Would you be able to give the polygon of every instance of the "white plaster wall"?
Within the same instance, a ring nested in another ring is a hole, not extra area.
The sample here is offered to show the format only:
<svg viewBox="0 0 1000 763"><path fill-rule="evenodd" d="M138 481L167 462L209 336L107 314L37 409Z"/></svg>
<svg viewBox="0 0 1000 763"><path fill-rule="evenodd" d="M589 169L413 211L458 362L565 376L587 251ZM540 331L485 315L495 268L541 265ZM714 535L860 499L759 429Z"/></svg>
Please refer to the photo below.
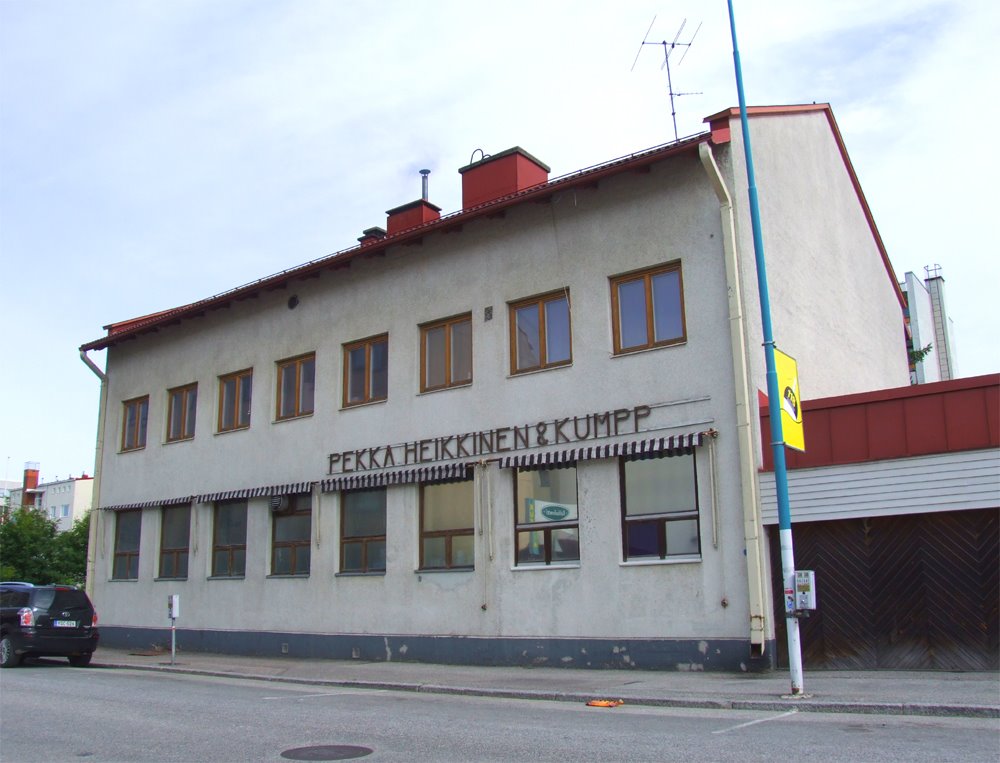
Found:
<svg viewBox="0 0 1000 763"><path fill-rule="evenodd" d="M655 411L666 433L719 428L717 501L719 548L712 545L707 448L700 448L702 562L622 566L617 472L612 460L580 465L581 563L576 568L513 570L511 474L492 466L494 561L488 562L487 536L480 537L475 572L417 573L418 489L414 486L388 488L388 568L384 576L338 576L338 496L322 494L314 518L311 574L307 579L268 578L270 528L266 500L250 500L246 580L207 580L211 543L211 506L196 506L189 580L153 582L158 561L159 510L144 512L139 582L110 582L114 518L103 512L95 596L107 625L166 626L164 594L182 594L183 627L335 632L746 638L748 621L726 296L718 205L695 154L638 173L602 181L599 188L558 193L549 204L527 204L498 219L469 222L460 233L428 235L422 246L392 248L387 256L358 260L350 266L115 347L109 350L108 446L102 459L102 505L324 478L328 453L644 404L678 403ZM683 264L687 344L612 358L609 276L680 258ZM510 378L507 301L566 287L571 291L573 366ZM467 387L419 395L419 323L471 310L474 336L474 382ZM389 395L385 402L341 411L341 344L384 332L389 334ZM275 361L315 350L318 382L313 416L274 423ZM215 435L218 375L254 368L252 424L249 430ZM165 445L166 389L195 381L200 385L195 439ZM149 433L145 450L118 454L123 400L150 394ZM291 293L300 297L295 311L285 307Z"/></svg>

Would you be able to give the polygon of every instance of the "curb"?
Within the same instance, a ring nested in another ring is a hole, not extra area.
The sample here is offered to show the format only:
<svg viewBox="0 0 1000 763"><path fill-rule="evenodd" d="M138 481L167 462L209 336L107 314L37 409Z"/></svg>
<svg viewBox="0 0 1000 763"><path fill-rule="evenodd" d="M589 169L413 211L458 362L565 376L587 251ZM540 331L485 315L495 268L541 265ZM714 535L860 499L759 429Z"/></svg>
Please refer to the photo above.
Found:
<svg viewBox="0 0 1000 763"><path fill-rule="evenodd" d="M793 708L802 712L908 716L987 718L1000 718L1000 706L923 703L882 703L839 701L824 701L812 699L752 700L715 699L702 697L681 698L675 697L647 697L637 696L625 698L625 704L642 706L705 709L767 711L783 711ZM586 703L594 698L594 694L474 687L460 687L443 685L386 681L345 680L280 676L165 665L152 665L106 662L94 662L92 667L208 676L316 686L328 686L372 690L399 691L458 696L476 696L501 699L518 699Z"/></svg>

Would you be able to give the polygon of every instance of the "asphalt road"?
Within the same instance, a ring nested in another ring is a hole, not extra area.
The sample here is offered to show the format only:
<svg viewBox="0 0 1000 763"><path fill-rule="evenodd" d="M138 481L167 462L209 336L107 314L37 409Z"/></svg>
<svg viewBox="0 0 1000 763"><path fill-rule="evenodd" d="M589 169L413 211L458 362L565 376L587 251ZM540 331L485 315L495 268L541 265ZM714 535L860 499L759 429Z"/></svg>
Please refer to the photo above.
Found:
<svg viewBox="0 0 1000 763"><path fill-rule="evenodd" d="M355 746L373 750L362 761L771 761L950 761L995 763L1000 757L1000 721L993 719L868 716L817 713L679 709L627 706L606 709L561 702L434 695L307 686L251 680L106 669L75 669L55 660L0 672L0 761L283 761L282 752L308 747ZM314 760L346 749L313 750Z"/></svg>

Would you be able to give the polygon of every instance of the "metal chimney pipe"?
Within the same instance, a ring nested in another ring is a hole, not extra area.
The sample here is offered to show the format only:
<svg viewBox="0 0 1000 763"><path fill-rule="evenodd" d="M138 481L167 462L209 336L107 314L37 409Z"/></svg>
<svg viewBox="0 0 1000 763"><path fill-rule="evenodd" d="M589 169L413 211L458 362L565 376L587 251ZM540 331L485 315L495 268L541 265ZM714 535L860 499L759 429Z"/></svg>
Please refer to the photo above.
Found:
<svg viewBox="0 0 1000 763"><path fill-rule="evenodd" d="M429 188L429 184L428 177L431 171L432 170L426 169L422 169L418 171L422 177L422 198L424 201L428 201Z"/></svg>

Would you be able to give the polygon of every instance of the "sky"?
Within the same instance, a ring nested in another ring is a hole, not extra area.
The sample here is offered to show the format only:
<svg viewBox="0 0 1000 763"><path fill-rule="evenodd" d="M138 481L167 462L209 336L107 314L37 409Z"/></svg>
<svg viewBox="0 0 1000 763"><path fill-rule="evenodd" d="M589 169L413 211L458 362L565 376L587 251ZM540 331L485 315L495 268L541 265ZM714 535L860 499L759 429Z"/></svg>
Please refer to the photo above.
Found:
<svg viewBox="0 0 1000 763"><path fill-rule="evenodd" d="M0 314L6 361L0 379L0 466L3 479L19 479L26 462L39 462L43 482L93 472L100 381L80 360L78 346L102 336L106 324L189 303L352 246L364 228L385 224L385 210L420 198L420 168L430 168L430 200L448 213L461 207L459 169L478 148L493 154L517 144L551 166L551 178L675 139L663 45L677 40L669 61L679 137L701 132L704 117L738 104L727 5L719 0L507 0L502 3L308 0L0 0L0 269L5 307ZM992 182L1000 173L995 135L1000 116L995 48L1000 37L1000 5L991 0L837 0L734 0L747 105L830 102L898 278L940 264L956 335L960 376L1000 372L1000 312L995 308L1000 272ZM90 355L103 368L103 353Z"/></svg>

